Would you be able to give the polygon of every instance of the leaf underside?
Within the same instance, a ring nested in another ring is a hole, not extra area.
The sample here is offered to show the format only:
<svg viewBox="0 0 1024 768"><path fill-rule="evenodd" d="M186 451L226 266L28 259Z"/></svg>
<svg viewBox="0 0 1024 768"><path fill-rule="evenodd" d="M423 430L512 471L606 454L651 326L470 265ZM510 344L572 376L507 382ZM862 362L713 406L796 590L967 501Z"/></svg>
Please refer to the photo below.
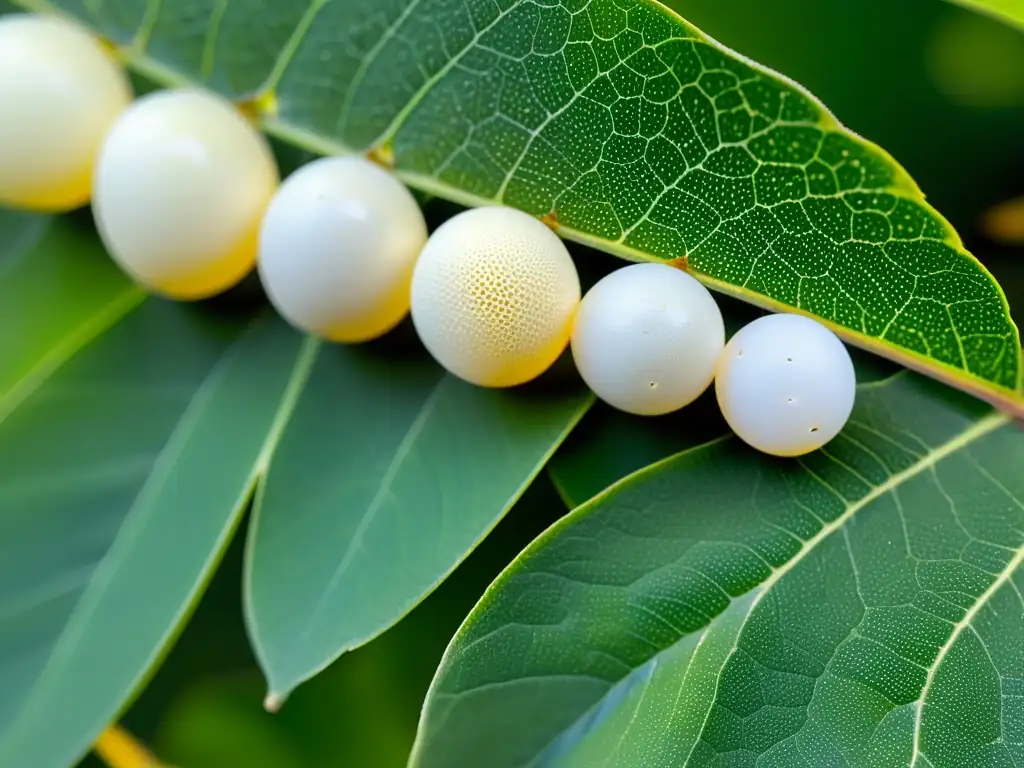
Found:
<svg viewBox="0 0 1024 768"><path fill-rule="evenodd" d="M313 343L309 349L309 376L259 493L250 526L245 581L246 620L256 653L270 685L270 702L276 707L296 685L316 674L343 653L365 643L393 625L424 598L456 567L509 509L592 402L592 395L575 382L562 392L533 388L503 394L474 387L449 376L427 356L388 356L358 348Z"/></svg>
<svg viewBox="0 0 1024 768"><path fill-rule="evenodd" d="M0 334L0 688L0 764L57 767L77 758L141 686L180 629L202 591L258 479L272 467L252 524L246 587L247 615L258 653L278 698L342 653L384 631L438 585L504 514L594 399L575 379L506 394L474 388L444 375L422 350L326 345L299 334L268 312L258 319L230 300L193 307L146 297L106 256L94 231L75 217L43 217L0 211L0 320L16 333Z"/></svg>
<svg viewBox="0 0 1024 768"><path fill-rule="evenodd" d="M248 329L241 317L212 318L183 307L146 298L107 258L94 233L69 218L47 218L0 212L0 319L10 332L0 334L0 690L0 764L46 768L73 764L143 682L186 618L237 522L287 379L299 336L270 317Z"/></svg>
<svg viewBox="0 0 1024 768"><path fill-rule="evenodd" d="M1011 766L1024 762L1024 569L1024 433L1003 416L911 373L861 387L849 428L825 449L798 461L768 461L732 438L717 439L639 471L581 507L541 536L497 579L451 643L428 695L411 764L423 768L473 764L474 755L487 754L489 768L520 766L807 766Z"/></svg>
<svg viewBox="0 0 1024 768"><path fill-rule="evenodd" d="M849 132L806 90L715 43L663 6L648 0L376 0L314 1L202 0L185 4L139 0L97 3L63 0L54 4L125 47L129 62L167 84L199 83L239 100L251 100L261 109L265 129L309 150L330 153L363 152L392 165L409 185L463 204L508 204L557 223L560 234L632 260L666 260L685 265L710 286L770 309L808 312L829 324L848 340L1019 411L1020 341L1001 290L899 165L884 151Z"/></svg>
<svg viewBox="0 0 1024 768"><path fill-rule="evenodd" d="M0 596L2 680L5 694L0 720L0 764L59 766L77 759L136 689L172 639L215 565L241 513L289 371L289 353L295 349L295 335L276 322L252 329L233 344L232 327L222 325L214 332L176 308L148 302L63 365L9 416L0 435L0 510L4 593ZM165 338L142 354L139 338ZM245 397L237 396L244 381Z"/></svg>
<svg viewBox="0 0 1024 768"><path fill-rule="evenodd" d="M270 405L283 407L279 431L288 435L283 448L260 454L261 441L239 431L235 469L248 472L239 479L225 469L222 490L273 464L272 480L264 487L252 529L246 587L247 622L277 700L345 651L364 643L392 625L434 589L504 515L594 399L576 379L556 393L544 388L504 394L472 388L445 376L419 346L415 362L406 355L326 345L293 334L261 351L254 341L240 353L239 363L270 392L282 376L292 376L285 401L262 400L245 427L258 431ZM22 422L3 418L37 406L44 441L76 441L48 423L67 414L55 406L38 407L36 390L86 349L98 344L97 389L118 388L121 377L139 375L137 402L109 399L83 416L90 425L130 423L127 440L141 432L157 442L166 412L149 401L165 397L163 383L145 371L122 370L147 358L129 350L117 358L114 339L164 355L179 348L174 333L198 337L196 355L224 331L203 307L181 307L182 318L195 313L197 326L150 323L151 339L124 329L125 317L146 298L109 260L83 216L52 218L0 211L0 316L20 332L0 337L0 442L24 440ZM82 632L95 632L95 644L63 658L60 685L52 682L38 701L67 696L82 674L105 673L106 683L86 709L69 716L67 732L48 746L54 751L81 749L117 711L162 652L201 589L201 578L214 565L214 532L230 532L239 512L212 488L196 479L179 500L211 525L175 546L184 547L176 577L165 574L172 596L146 613L150 623L134 632L131 650L109 640L124 628L85 616ZM47 665L47 643L68 633L68 616L96 573L113 570L114 585L136 578L130 567L117 571L106 553L122 533L110 522L56 619L40 637L17 637L17 647L0 648L0 664L20 665L18 649L26 645ZM90 463L73 469L41 450L32 470L87 485L122 463L120 442L79 441ZM38 541L40 573L12 582L8 598L16 606L62 581L62 563L46 555L53 542ZM124 505L133 482L144 482L148 457L140 457L138 470L104 497L112 520L126 525L137 514ZM215 426L227 417L203 410L193 450L200 455L221 447ZM43 734L27 715L18 731L0 729L0 739L19 755ZM23 664L14 709L41 684L40 669ZM425 463L438 462L448 473L432 496L421 487ZM235 376L222 396L243 407L253 395L243 378ZM74 513L71 495L43 499L55 517ZM129 590L110 607L127 618L135 613L125 603L139 594ZM12 531L30 514L12 502L7 510ZM307 483L314 456L326 470ZM75 435L104 432L101 426L85 428L74 422ZM31 548L13 533L6 546ZM96 660L101 645L118 655ZM86 534L72 524L67 537ZM377 591L368 596L362 585L370 583ZM401 398L411 408L395 410ZM146 549L129 555L146 559Z"/></svg>

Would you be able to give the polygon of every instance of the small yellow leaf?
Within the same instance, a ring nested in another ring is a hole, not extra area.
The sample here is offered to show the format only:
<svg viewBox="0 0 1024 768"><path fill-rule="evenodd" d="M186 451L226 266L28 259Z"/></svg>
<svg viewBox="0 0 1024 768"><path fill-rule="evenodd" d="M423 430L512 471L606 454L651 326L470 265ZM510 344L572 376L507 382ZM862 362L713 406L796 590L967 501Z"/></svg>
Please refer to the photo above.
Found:
<svg viewBox="0 0 1024 768"><path fill-rule="evenodd" d="M983 221L983 228L988 235L995 240L1011 244L1024 244L1024 196L997 205L986 214Z"/></svg>

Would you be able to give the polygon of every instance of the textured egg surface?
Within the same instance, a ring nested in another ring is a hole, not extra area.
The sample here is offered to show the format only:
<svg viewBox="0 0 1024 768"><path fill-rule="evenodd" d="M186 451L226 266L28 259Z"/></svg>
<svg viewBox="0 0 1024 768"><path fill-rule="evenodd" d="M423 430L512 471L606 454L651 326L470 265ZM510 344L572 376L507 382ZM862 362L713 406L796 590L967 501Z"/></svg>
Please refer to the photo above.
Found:
<svg viewBox="0 0 1024 768"><path fill-rule="evenodd" d="M546 371L566 348L581 291L578 275L564 243L542 222L513 208L484 207L463 212L444 223L429 239L414 269L411 304L413 321L424 345L445 368L463 379L480 386L505 387L524 383Z"/></svg>

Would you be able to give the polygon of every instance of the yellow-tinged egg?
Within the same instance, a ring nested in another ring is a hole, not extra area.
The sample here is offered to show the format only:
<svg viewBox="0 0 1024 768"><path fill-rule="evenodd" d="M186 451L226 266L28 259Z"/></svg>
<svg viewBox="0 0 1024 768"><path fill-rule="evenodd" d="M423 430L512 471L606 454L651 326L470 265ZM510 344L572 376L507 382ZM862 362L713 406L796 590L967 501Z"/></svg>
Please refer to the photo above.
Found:
<svg viewBox="0 0 1024 768"><path fill-rule="evenodd" d="M457 376L481 387L510 387L532 380L551 366L567 346L581 294L578 272L564 244L545 224L523 212L505 207L483 207L460 213L443 224L430 237L417 262L413 276L411 302L412 320L424 345L441 365Z"/></svg>
<svg viewBox="0 0 1024 768"><path fill-rule="evenodd" d="M94 163L105 133L132 101L132 89L123 68L97 38L74 22L53 15L13 14L0 17L0 204L37 211L58 212L78 208L89 201Z"/></svg>
<svg viewBox="0 0 1024 768"><path fill-rule="evenodd" d="M226 99L196 89L157 91L137 100L117 121L103 143L94 176L93 209L99 231L112 256L128 274L151 291L174 299L191 300L212 296L238 283L255 265L261 221L279 181L277 165L264 136Z"/></svg>
<svg viewBox="0 0 1024 768"><path fill-rule="evenodd" d="M409 313L411 280L415 262L427 238L427 227L419 207L408 189L395 176L369 161L358 157L325 157L307 164L287 178L274 196L262 223L258 267L262 282L272 304L294 326L333 341L355 343L381 336L400 322Z"/></svg>

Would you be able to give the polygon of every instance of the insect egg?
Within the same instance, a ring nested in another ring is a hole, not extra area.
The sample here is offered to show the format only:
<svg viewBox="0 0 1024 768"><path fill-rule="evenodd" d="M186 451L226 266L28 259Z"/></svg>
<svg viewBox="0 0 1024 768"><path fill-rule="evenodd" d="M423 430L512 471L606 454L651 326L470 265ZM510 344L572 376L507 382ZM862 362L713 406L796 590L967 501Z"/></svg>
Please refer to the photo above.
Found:
<svg viewBox="0 0 1024 768"><path fill-rule="evenodd" d="M355 157L328 157L308 163L285 180L273 198L262 223L258 264L260 277L269 298L279 312L295 326L333 341L352 343L376 338L396 326L409 313L412 272L417 258L427 238L427 227L416 201L406 187L391 174L367 160Z"/></svg>
<svg viewBox="0 0 1024 768"><path fill-rule="evenodd" d="M0 204L37 211L60 212L79 207L89 202L93 170L102 139L116 119L131 104L132 90L124 70L107 49L85 29L61 17L38 14L13 14L0 17L0 178Z"/></svg>
<svg viewBox="0 0 1024 768"><path fill-rule="evenodd" d="M133 278L154 292L172 298L186 300L209 297L234 285L250 272L255 263L260 222L278 182L276 163L265 138L230 102L211 93L191 89L156 91L137 100L116 122L101 146L94 179L93 211L101 237L113 257Z"/></svg>
<svg viewBox="0 0 1024 768"><path fill-rule="evenodd" d="M563 242L544 223L514 208L484 207L462 212L441 225L430 237L417 262L413 276L411 300L412 319L421 340L437 361L452 373L478 386L497 387L515 386L535 378L551 366L567 346L581 290L576 268Z"/></svg>
<svg viewBox="0 0 1024 768"><path fill-rule="evenodd" d="M856 380L852 360L840 339L818 321L797 314L775 314L762 317L748 324L730 339L721 357L716 376L716 392L719 405L728 424L739 437L758 450L780 456L799 456L820 448L834 438L847 422L854 406Z"/></svg>
<svg viewBox="0 0 1024 768"><path fill-rule="evenodd" d="M715 300L702 284L684 271L665 264L646 263L631 265L615 270L596 283L583 298L575 320L572 342L573 356L581 376L598 397L619 410L639 415L661 415L680 409L697 398L712 383L716 363L725 341L723 318Z"/></svg>

